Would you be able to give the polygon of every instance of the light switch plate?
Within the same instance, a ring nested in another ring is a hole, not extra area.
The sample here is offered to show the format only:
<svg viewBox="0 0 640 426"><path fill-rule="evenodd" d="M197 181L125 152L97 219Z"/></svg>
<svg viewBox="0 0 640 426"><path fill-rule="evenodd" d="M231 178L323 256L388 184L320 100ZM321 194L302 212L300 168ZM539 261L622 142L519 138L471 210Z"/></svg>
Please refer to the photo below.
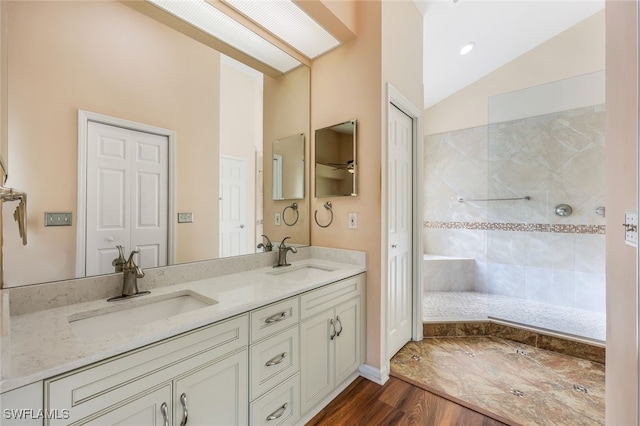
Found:
<svg viewBox="0 0 640 426"><path fill-rule="evenodd" d="M275 213L275 218L274 223L275 221L275 226L280 226L281 222L281 214L279 213Z"/></svg>
<svg viewBox="0 0 640 426"><path fill-rule="evenodd" d="M45 212L45 227L54 226L72 226L72 212Z"/></svg>
<svg viewBox="0 0 640 426"><path fill-rule="evenodd" d="M182 213L178 213L178 223L193 223L193 213L191 212L180 212Z"/></svg>
<svg viewBox="0 0 640 426"><path fill-rule="evenodd" d="M625 211L625 220L624 224L625 228L625 242L626 244L634 247L638 247L638 212L630 211Z"/></svg>
<svg viewBox="0 0 640 426"><path fill-rule="evenodd" d="M349 213L348 216L348 225L349 229L357 229L357 213Z"/></svg>

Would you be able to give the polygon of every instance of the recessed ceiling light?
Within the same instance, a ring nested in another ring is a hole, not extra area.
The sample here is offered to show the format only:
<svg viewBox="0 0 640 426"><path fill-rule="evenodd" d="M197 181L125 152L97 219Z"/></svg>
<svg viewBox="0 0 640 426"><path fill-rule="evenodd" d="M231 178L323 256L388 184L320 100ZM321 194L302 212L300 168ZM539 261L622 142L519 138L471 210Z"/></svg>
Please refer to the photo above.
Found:
<svg viewBox="0 0 640 426"><path fill-rule="evenodd" d="M475 42L469 42L462 47L459 52L460 55L465 55L469 53L475 46Z"/></svg>

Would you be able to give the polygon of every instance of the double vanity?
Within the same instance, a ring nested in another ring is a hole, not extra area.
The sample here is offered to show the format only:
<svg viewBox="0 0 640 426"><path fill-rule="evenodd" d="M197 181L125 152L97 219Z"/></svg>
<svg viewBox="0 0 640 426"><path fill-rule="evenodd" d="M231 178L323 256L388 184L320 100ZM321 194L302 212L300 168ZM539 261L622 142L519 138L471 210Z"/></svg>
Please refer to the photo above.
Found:
<svg viewBox="0 0 640 426"><path fill-rule="evenodd" d="M193 275L216 275L182 280L167 267L151 271L150 282L140 281L141 289L151 289L151 294L116 302L108 302L104 299L80 301L67 291L74 286L66 282L45 284L28 295L18 293L14 302L10 289L3 290L2 374L0 389L2 424L39 425L93 424L224 425L273 425L298 424L309 418L357 376L362 363L364 345L365 253L312 247L303 247L290 258L292 266L277 268L267 265L276 257L253 255L180 266ZM57 291L55 307L42 302L43 309L27 312L26 299L50 298ZM216 262L218 272L211 274L212 262ZM98 286L103 277L85 286Z"/></svg>

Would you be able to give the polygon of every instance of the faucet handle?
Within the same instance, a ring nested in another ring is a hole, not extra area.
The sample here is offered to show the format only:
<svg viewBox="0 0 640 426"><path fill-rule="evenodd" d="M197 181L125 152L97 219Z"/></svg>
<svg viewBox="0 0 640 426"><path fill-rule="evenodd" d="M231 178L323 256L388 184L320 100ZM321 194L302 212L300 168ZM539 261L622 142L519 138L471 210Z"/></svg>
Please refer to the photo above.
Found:
<svg viewBox="0 0 640 426"><path fill-rule="evenodd" d="M286 247L285 242L286 240L292 238L288 236L286 237L284 237L280 244L280 248L283 249Z"/></svg>

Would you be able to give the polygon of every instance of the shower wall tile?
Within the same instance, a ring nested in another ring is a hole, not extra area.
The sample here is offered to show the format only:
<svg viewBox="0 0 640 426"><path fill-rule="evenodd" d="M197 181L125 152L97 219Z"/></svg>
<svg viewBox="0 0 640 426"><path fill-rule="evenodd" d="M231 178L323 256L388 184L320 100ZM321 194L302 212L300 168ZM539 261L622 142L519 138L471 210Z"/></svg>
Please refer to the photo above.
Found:
<svg viewBox="0 0 640 426"><path fill-rule="evenodd" d="M604 281L605 219L595 213L596 207L605 206L604 180L605 106L600 105L424 137L424 253L474 258L475 262L475 290L514 296L585 309L604 311ZM458 201L459 196L466 199L503 198L521 197L526 195L532 198L528 201ZM560 217L554 214L554 206L563 203L570 204L574 213L568 217Z"/></svg>
<svg viewBox="0 0 640 426"><path fill-rule="evenodd" d="M527 266L536 267L542 267L562 269L573 269L575 257L575 234L549 233L544 233L528 232L525 236L525 262Z"/></svg>
<svg viewBox="0 0 640 426"><path fill-rule="evenodd" d="M487 260L493 263L497 263L517 265L521 265L525 263L525 233L517 232L491 231L487 231L487 245L493 249L487 253Z"/></svg>
<svg viewBox="0 0 640 426"><path fill-rule="evenodd" d="M426 236L424 240L425 248L425 253L456 257L470 258L482 261L486 261L486 231L481 231L458 229L454 230L446 229L427 229Z"/></svg>
<svg viewBox="0 0 640 426"><path fill-rule="evenodd" d="M423 277L423 292L427 293L431 291L474 291L475 287L475 260L471 259L449 258L438 258L436 259L425 259L423 262L422 279Z"/></svg>
<svg viewBox="0 0 640 426"><path fill-rule="evenodd" d="M598 274L582 272L575 272L575 290L576 308L601 312L606 312L606 289L603 284L605 281L605 274Z"/></svg>
<svg viewBox="0 0 640 426"><path fill-rule="evenodd" d="M605 265L606 261L605 256L605 235L581 235L577 234L574 236L575 240L575 270L578 272L583 272L604 275L605 271Z"/></svg>
<svg viewBox="0 0 640 426"><path fill-rule="evenodd" d="M575 295L574 275L571 271L561 270L555 270L547 268L526 267L526 299L549 304L571 307L575 304L574 293Z"/></svg>
<svg viewBox="0 0 640 426"><path fill-rule="evenodd" d="M488 293L520 298L524 298L526 289L525 284L525 267L520 265L509 265L493 263L487 263L488 277Z"/></svg>
<svg viewBox="0 0 640 426"><path fill-rule="evenodd" d="M486 262L476 261L475 264L475 286L474 291L478 292L487 293L488 291L488 267Z"/></svg>

